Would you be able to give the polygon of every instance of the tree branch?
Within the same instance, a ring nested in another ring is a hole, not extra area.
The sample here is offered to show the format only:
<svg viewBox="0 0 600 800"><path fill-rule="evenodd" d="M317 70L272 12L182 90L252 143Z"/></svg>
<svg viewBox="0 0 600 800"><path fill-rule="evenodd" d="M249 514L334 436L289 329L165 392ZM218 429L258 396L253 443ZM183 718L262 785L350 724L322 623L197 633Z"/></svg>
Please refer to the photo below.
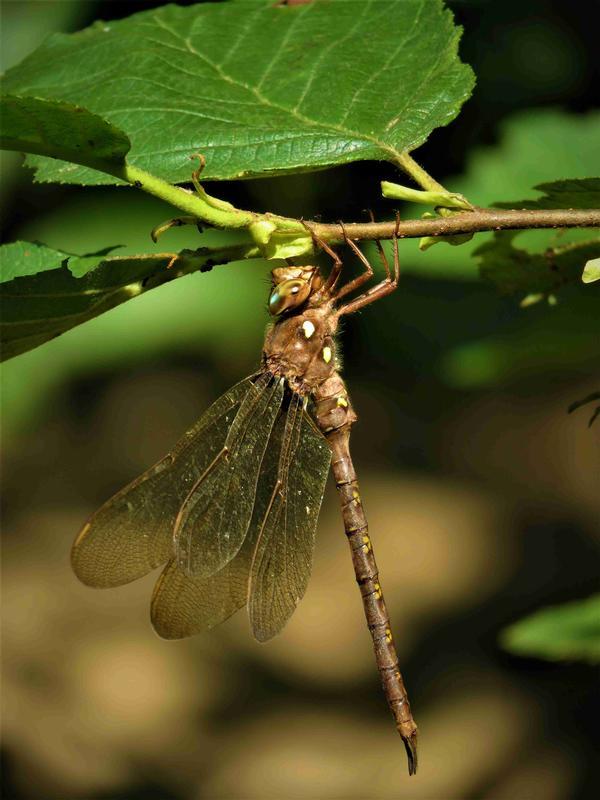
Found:
<svg viewBox="0 0 600 800"><path fill-rule="evenodd" d="M451 216L429 219L415 219L400 221L398 228L398 238L415 238L427 236L436 237L490 231L550 228L596 227L600 228L600 209L519 209L509 210L476 208L471 212L455 212ZM396 228L396 222L345 223L347 237L358 240L391 239ZM339 224L324 224L315 222L308 225L316 235L329 242L339 242L343 241Z"/></svg>
<svg viewBox="0 0 600 800"><path fill-rule="evenodd" d="M192 193L134 167L128 165L119 171L119 176L133 185L164 200L184 212L189 219L182 218L180 223L187 224L190 217L220 228L248 228L257 244L263 246L264 254L270 257L290 257L311 250L310 241L300 242L307 234L304 223L300 220L269 213L252 212L240 209L206 194ZM401 221L397 231L400 238L440 237L488 231L545 228L600 227L600 209L523 209L506 210L475 207L471 211L454 211L438 218L417 219ZM346 223L347 236L355 240L392 239L397 223L391 221L379 223ZM343 242L340 225L309 222L309 226L317 236L331 243ZM411 159L404 167L414 175L420 170L420 184L431 190L446 191ZM263 243L258 230L262 225L268 228ZM264 248L265 242L272 239L271 253Z"/></svg>

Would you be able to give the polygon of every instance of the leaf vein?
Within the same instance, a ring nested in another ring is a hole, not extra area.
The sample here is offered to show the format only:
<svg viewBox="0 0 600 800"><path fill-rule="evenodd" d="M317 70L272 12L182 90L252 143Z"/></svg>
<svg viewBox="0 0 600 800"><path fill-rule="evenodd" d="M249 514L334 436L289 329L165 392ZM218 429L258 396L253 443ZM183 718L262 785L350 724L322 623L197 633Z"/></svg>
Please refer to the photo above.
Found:
<svg viewBox="0 0 600 800"><path fill-rule="evenodd" d="M409 31L382 66L375 72L362 84L358 86L353 96L348 105L345 113L339 123L341 126L345 123L347 118L351 111L353 106L360 94L364 92L370 85L378 79L383 72L387 70L389 66L396 58L399 52L404 49L414 36L416 28L421 18L425 3L421 3L418 12L415 16L413 23Z"/></svg>
<svg viewBox="0 0 600 800"><path fill-rule="evenodd" d="M328 52L352 37L362 22L366 9L370 8L371 4L370 2L362 4L361 15L356 18L355 23L347 34L343 37L337 40L333 38L329 45L323 48L314 63L311 77L307 82L301 95L296 104L290 111L294 114L299 113L300 108L306 98L314 83L316 77L318 65L322 62Z"/></svg>

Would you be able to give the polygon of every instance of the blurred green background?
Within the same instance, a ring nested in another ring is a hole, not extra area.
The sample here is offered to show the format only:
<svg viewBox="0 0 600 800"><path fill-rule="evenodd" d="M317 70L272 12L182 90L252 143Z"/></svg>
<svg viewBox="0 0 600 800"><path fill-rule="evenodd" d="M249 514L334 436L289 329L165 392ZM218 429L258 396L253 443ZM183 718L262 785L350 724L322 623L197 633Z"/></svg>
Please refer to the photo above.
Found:
<svg viewBox="0 0 600 800"><path fill-rule="evenodd" d="M117 590L98 592L79 585L69 569L69 545L88 514L165 452L217 395L256 367L267 317L268 263L235 264L187 277L128 303L3 366L3 797L12 799L149 800L300 798L307 800L498 798L568 800L595 796L596 672L582 663L555 664L508 656L496 643L501 628L543 605L584 597L598 585L598 425L588 431L586 409L567 417L567 405L599 387L598 287L571 287L553 308L540 304L524 311L479 280L471 253L483 236L464 247L437 246L420 255L414 242L402 243L403 283L396 294L345 323L342 339L346 377L360 418L353 435L355 458L403 670L421 734L421 770L415 779L405 776L404 753L380 691L334 491L330 485L321 514L314 574L307 594L282 636L263 646L251 640L243 612L217 630L184 642L162 642L151 631L147 610L154 576ZM453 126L435 132L416 158L451 190L464 192L477 204L535 196L530 187L541 181L598 174L599 112L592 110L598 35L580 3L450 2L465 32L460 52L479 78L475 94ZM29 239L78 253L122 243L121 253L154 252L148 233L171 209L132 190L33 185L17 154L2 153L4 240ZM311 175L207 186L209 191L245 207L329 220L362 218L364 208L390 217L390 205L377 196L379 180L398 177L384 164L357 164ZM3 2L2 68L15 64L52 31L76 31L98 18L119 18L160 3L146 2ZM182 229L167 233L160 249L199 246L196 232ZM540 234L521 234L516 245L540 247Z"/></svg>

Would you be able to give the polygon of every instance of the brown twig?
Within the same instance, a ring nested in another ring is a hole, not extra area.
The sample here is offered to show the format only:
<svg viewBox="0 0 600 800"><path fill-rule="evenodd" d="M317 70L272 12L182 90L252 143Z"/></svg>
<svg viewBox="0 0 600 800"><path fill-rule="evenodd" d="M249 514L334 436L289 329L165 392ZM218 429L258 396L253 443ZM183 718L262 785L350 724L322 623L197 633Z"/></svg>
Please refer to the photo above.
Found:
<svg viewBox="0 0 600 800"><path fill-rule="evenodd" d="M596 227L600 228L600 209L513 209L509 210L476 208L472 211L454 213L450 216L430 219L415 219L401 221L397 229L396 221L359 223L345 223L346 231L349 238L356 240L391 239L396 229L399 238L432 237L491 231L550 228ZM341 241L339 224L328 224L309 222L310 228L317 236L330 242Z"/></svg>

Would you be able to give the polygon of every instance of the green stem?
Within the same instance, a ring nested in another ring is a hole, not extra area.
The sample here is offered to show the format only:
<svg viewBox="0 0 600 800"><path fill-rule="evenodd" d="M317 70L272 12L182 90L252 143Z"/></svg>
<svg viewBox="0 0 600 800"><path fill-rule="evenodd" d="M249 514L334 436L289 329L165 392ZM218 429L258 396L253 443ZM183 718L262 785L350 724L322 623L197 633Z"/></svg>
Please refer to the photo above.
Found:
<svg viewBox="0 0 600 800"><path fill-rule="evenodd" d="M166 202L188 215L199 219L214 227L223 228L238 228L245 227L252 223L259 215L247 211L243 211L221 201L213 204L209 195L201 196L171 184L139 168L126 163L122 168L113 171L112 174Z"/></svg>
<svg viewBox="0 0 600 800"><path fill-rule="evenodd" d="M280 232L306 233L304 226L298 220L269 213L262 214L239 209L226 202L210 196L203 189L202 194L188 191L130 164L126 164L119 168L103 168L108 172L134 186L166 202L188 215L215 227L231 229L246 227L258 222L267 221L274 224Z"/></svg>
<svg viewBox="0 0 600 800"><path fill-rule="evenodd" d="M431 176L407 153L395 154L394 161L424 189L428 191L440 192L447 194L447 190L437 181Z"/></svg>

